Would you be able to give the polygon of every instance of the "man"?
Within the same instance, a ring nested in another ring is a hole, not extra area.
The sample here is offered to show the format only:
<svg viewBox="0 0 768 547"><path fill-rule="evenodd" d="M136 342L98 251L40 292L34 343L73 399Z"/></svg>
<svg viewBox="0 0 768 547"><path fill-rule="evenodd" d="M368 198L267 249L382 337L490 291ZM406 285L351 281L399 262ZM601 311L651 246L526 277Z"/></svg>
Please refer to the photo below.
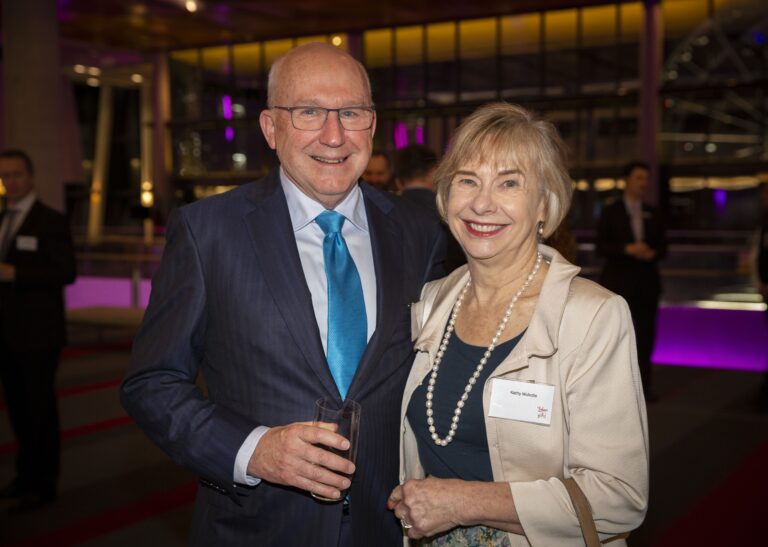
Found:
<svg viewBox="0 0 768 547"><path fill-rule="evenodd" d="M394 158L395 174L395 182L402 198L418 204L422 207L429 210L432 215L439 219L436 203L435 192L432 178L438 162L436 153L426 146L418 144L412 144L397 151ZM446 271L449 272L466 263L466 258L462 249L445 224L442 225L447 239L445 266Z"/></svg>
<svg viewBox="0 0 768 547"><path fill-rule="evenodd" d="M392 171L388 157L383 152L375 151L371 155L366 168L363 174L363 179L372 186L384 191L390 191L392 182Z"/></svg>
<svg viewBox="0 0 768 547"><path fill-rule="evenodd" d="M169 226L167 244L143 324L135 342L132 363L122 387L122 402L136 421L174 460L201 475L192 531L192 545L309 545L320 546L393 545L403 541L399 523L385 509L389 491L398 481L399 412L402 392L413 355L408 304L418 300L422 284L439 273L444 243L439 225L401 202L358 181L371 152L375 120L369 82L363 66L346 53L328 45L314 43L295 48L271 67L267 108L260 116L261 129L280 160L280 168L264 179L178 210ZM316 399L354 400L362 406L357 458L354 464L321 447L345 449L347 440L329 430L311 425ZM351 256L354 270L343 284L336 276L340 256ZM353 474L351 487L343 502L323 504L309 494L335 499L350 485L346 475ZM207 400L194 383L199 370L207 383ZM329 227L328 220L342 218L341 227ZM329 288L347 293L343 302Z"/></svg>
<svg viewBox="0 0 768 547"><path fill-rule="evenodd" d="M631 311L636 335L639 366L646 400L653 401L656 397L652 389L651 378L652 367L651 359L655 338L657 310L661 293L661 282L657 263L666 256L667 244L663 225L656 210L643 202L649 185L650 171L648 164L636 161L628 164L623 171L625 183L623 198L606 205L599 221L596 238L596 253L606 258L600 281L604 286L625 298Z"/></svg>
<svg viewBox="0 0 768 547"><path fill-rule="evenodd" d="M0 175L6 194L6 208L0 216L0 375L12 428L17 439L16 476L12 483L0 490L0 498L12 498L16 500L10 508L12 512L30 511L56 499L60 460L59 421L54 386L60 350L65 341L65 314L62 288L75 279L75 256L67 220L63 215L40 202L34 192L34 167L28 155L19 149L0 152Z"/></svg>

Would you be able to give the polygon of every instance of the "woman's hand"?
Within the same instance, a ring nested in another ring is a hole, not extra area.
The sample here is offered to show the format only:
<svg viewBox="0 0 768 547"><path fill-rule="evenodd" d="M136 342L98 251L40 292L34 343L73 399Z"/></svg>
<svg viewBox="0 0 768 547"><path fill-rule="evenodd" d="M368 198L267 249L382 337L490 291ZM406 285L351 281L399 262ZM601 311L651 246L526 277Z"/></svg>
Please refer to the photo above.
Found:
<svg viewBox="0 0 768 547"><path fill-rule="evenodd" d="M441 479L430 477L422 480L410 480L396 487L391 493L387 503L388 509L393 510L396 516L401 522L408 536L413 539L431 536L451 529L463 524L461 516L462 508L465 504L463 492L466 481L455 479Z"/></svg>
<svg viewBox="0 0 768 547"><path fill-rule="evenodd" d="M422 480L410 480L395 488L390 495L387 506L401 522L408 537L415 539L425 537L430 537L458 526L484 525L524 536L508 482L498 482L464 481L457 479L441 479L430 477Z"/></svg>

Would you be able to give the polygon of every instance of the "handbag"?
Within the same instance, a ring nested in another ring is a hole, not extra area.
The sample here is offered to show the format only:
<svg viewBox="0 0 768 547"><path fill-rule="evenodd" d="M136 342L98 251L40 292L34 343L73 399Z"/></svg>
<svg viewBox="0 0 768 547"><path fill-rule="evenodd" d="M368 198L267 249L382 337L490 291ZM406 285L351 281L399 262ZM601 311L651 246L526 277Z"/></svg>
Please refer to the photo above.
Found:
<svg viewBox="0 0 768 547"><path fill-rule="evenodd" d="M577 516L585 543L586 547L599 547L603 544L609 543L616 540L628 538L629 534L628 532L612 536L601 542L598 535L592 515L591 507L586 497L581 489L573 478L561 479L568 493Z"/></svg>

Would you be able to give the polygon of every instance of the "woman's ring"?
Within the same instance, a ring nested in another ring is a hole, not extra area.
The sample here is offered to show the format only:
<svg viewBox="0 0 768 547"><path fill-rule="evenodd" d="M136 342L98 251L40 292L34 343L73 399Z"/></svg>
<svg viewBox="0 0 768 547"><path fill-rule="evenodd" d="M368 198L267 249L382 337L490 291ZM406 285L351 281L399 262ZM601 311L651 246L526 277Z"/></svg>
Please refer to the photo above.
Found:
<svg viewBox="0 0 768 547"><path fill-rule="evenodd" d="M407 530L412 528L412 525L407 522L404 518L402 518L400 519L402 527Z"/></svg>

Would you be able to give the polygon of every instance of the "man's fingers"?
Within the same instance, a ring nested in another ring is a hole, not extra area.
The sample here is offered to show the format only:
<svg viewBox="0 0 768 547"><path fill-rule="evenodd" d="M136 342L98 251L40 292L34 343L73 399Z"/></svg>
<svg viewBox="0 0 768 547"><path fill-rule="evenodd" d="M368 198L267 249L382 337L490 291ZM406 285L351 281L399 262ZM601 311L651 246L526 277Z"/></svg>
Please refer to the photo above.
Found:
<svg viewBox="0 0 768 547"><path fill-rule="evenodd" d="M336 424L324 423L317 423L312 425L304 427L300 433L301 439L313 445L323 445L330 448L342 451L349 449L350 445L349 440L342 436L335 433L333 428L337 428Z"/></svg>

